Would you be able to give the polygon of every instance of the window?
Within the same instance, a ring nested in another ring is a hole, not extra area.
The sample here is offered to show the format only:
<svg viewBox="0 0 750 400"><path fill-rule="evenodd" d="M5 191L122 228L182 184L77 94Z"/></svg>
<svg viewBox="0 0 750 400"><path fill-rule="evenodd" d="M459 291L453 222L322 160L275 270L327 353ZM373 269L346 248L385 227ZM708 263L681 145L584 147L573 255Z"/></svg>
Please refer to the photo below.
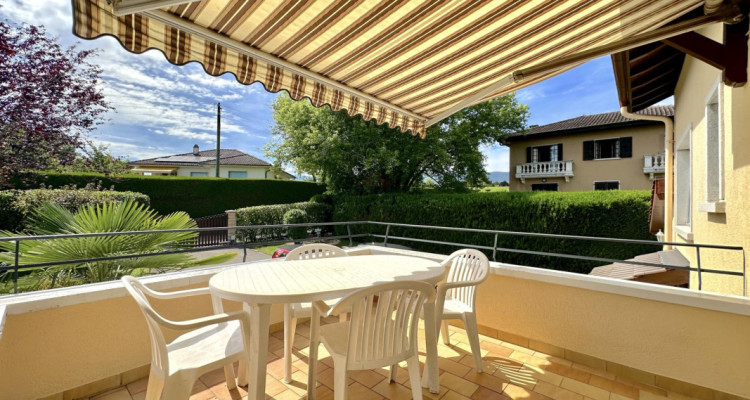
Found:
<svg viewBox="0 0 750 400"><path fill-rule="evenodd" d="M723 186L723 167L722 140L721 117L719 103L719 89L721 85L717 85L709 97L706 106L706 110L705 114L707 130L706 179L706 202L716 202L724 200Z"/></svg>
<svg viewBox="0 0 750 400"><path fill-rule="evenodd" d="M598 191L601 190L619 190L620 186L620 182L618 181L595 181L594 184L594 190Z"/></svg>
<svg viewBox="0 0 750 400"><path fill-rule="evenodd" d="M190 176L193 177L208 177L208 172L190 172Z"/></svg>
<svg viewBox="0 0 750 400"><path fill-rule="evenodd" d="M247 178L247 172L245 171L229 171L228 176L230 178Z"/></svg>
<svg viewBox="0 0 750 400"><path fill-rule="evenodd" d="M611 159L624 158L628 158L632 157L632 137L623 137L617 138L599 140L585 141L583 143L583 159L586 160Z"/></svg>
<svg viewBox="0 0 750 400"><path fill-rule="evenodd" d="M539 184L533 184L531 185L532 191L558 191L558 184L556 183L541 183Z"/></svg>
<svg viewBox="0 0 750 400"><path fill-rule="evenodd" d="M689 228L691 224L691 183L692 179L691 168L691 144L692 128L690 126L679 140L676 146L674 171L675 175L675 193L674 197L675 209L675 219L676 225Z"/></svg>
<svg viewBox="0 0 750 400"><path fill-rule="evenodd" d="M563 144L554 144L556 145L535 146L531 146L527 147L527 163L558 161L562 160L563 155L562 154Z"/></svg>

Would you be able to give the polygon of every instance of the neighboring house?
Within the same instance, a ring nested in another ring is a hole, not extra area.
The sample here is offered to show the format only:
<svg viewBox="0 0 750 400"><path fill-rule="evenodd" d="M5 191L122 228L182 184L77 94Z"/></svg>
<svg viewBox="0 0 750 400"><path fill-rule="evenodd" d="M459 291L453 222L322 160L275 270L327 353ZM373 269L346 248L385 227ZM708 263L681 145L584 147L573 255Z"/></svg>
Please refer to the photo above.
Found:
<svg viewBox="0 0 750 400"><path fill-rule="evenodd" d="M750 118L750 88L746 84L748 72L748 18L734 25L714 23L696 31L613 55L612 57L620 103L627 112L636 111L674 95L675 112L673 129L670 122L666 120L668 149L666 162L674 167L674 179L668 173L665 177L665 241L743 246L743 251L704 249L698 254L695 249L679 247L680 252L687 258L693 268L713 269L738 273L738 276L690 272L690 288L747 296L750 277L745 270L745 259L750 258Z"/></svg>
<svg viewBox="0 0 750 400"><path fill-rule="evenodd" d="M198 145L194 145L192 153L186 153L136 161L129 163L130 172L142 175L184 176L197 177L216 177L216 149L200 151ZM296 178L292 175L281 170L277 175L273 173L272 164L238 150L230 149L220 149L220 177L229 178L276 179L288 180Z"/></svg>
<svg viewBox="0 0 750 400"><path fill-rule="evenodd" d="M540 126L532 126L528 132L512 135L505 142L510 148L510 191L574 191L651 189L653 179L664 173L664 130L661 122L626 119L618 111L600 114L583 116ZM673 106L657 106L643 110L645 114L672 117Z"/></svg>

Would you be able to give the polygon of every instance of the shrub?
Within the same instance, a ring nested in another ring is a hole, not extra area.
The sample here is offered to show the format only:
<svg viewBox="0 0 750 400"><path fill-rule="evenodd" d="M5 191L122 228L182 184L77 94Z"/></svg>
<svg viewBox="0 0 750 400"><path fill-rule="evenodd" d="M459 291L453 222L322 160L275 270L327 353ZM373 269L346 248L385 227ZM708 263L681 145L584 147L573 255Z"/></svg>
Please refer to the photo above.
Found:
<svg viewBox="0 0 750 400"><path fill-rule="evenodd" d="M284 224L296 224L305 223L309 220L308 215L304 210L298 209L293 209L288 211L284 214L283 221ZM307 238L307 233L308 227L291 227L287 229L287 234L290 238L295 240L300 239Z"/></svg>
<svg viewBox="0 0 750 400"><path fill-rule="evenodd" d="M458 227L497 230L653 240L648 228L649 191L608 191L603 192L554 193L550 192L518 192L500 193L342 196L334 198L333 221L356 221L367 220L425 225ZM566 239L540 238L500 234L496 247L620 259L658 250L658 246L634 245ZM498 251L496 261L575 272L587 273L601 263ZM472 233L391 227L390 235L477 245L493 246L494 235L485 233ZM414 242L404 242L409 246L419 250L450 254L456 247ZM385 233L385 227L366 225L352 226L353 233ZM337 234L344 234L343 228L338 228Z"/></svg>
<svg viewBox="0 0 750 400"><path fill-rule="evenodd" d="M83 186L91 182L101 182L101 186L112 187L118 191L133 191L149 195L151 208L163 215L178 211L185 211L193 218L223 213L227 210L250 206L289 203L309 200L312 196L325 192L325 185L309 182L257 179L199 178L192 177L127 175L122 177L106 177L100 174L86 173L28 173L13 182L18 188L35 188L42 184L54 187L69 185Z"/></svg>
<svg viewBox="0 0 750 400"><path fill-rule="evenodd" d="M303 210L307 215L307 222L311 223L328 221L327 216L331 214L331 206L327 204L312 202L301 202L297 203L283 204L249 207L237 209L237 226L258 225L273 225L285 223L284 216L291 210ZM242 230L238 232L240 240L245 238L250 241L259 240L280 239L284 237L285 229L281 228L261 228L252 230Z"/></svg>
<svg viewBox="0 0 750 400"><path fill-rule="evenodd" d="M0 191L0 230L18 231L24 228L28 217L44 203L53 203L71 212L75 212L82 207L90 205L98 205L113 201L118 202L130 200L145 205L149 205L149 197L141 193L92 190L88 189L41 189Z"/></svg>

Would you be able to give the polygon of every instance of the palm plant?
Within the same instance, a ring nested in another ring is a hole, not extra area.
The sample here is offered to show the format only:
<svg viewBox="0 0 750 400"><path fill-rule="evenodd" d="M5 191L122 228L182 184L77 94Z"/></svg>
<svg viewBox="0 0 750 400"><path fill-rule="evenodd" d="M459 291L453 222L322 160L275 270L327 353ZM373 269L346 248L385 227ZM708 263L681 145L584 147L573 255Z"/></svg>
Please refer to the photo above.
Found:
<svg viewBox="0 0 750 400"><path fill-rule="evenodd" d="M197 236L197 232L165 232L152 234L104 236L19 241L20 265L55 262L67 262L36 271L37 278L47 286L53 287L57 284L99 282L113 280L128 274L140 275L169 269L216 263L216 257L199 261L185 253L163 254L144 257L138 255L181 249L192 244ZM186 229L197 227L194 221L184 211L161 216L146 206L130 200L109 203L85 206L73 213L53 203L45 203L34 211L25 234L42 235ZM0 263L13 264L15 242L0 242L0 250L7 251L0 254ZM75 261L102 257L123 256L136 255L132 257L106 261ZM10 232L0 231L0 236L19 236Z"/></svg>

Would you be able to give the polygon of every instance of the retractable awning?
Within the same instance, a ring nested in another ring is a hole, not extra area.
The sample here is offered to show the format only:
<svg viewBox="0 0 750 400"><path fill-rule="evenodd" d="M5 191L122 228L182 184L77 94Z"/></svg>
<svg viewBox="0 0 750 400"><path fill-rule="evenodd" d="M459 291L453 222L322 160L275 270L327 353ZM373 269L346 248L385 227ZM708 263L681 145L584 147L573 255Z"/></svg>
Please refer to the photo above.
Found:
<svg viewBox="0 0 750 400"><path fill-rule="evenodd" d="M182 0L74 0L74 34L86 39L113 34L128 51L140 53L152 48L162 51L171 63L180 65L193 61L199 62L211 76L231 71L242 84L261 83L271 92L286 90L293 99L309 98L315 106L330 105L333 110L347 109L348 113L424 136L426 127L463 108L538 82L597 55L595 51L587 57L575 58L579 54L649 32L702 5L702 0L482 0L207 0L190 2ZM517 71L553 62L553 66L537 69L530 75ZM554 64L555 60L568 60L564 63Z"/></svg>

